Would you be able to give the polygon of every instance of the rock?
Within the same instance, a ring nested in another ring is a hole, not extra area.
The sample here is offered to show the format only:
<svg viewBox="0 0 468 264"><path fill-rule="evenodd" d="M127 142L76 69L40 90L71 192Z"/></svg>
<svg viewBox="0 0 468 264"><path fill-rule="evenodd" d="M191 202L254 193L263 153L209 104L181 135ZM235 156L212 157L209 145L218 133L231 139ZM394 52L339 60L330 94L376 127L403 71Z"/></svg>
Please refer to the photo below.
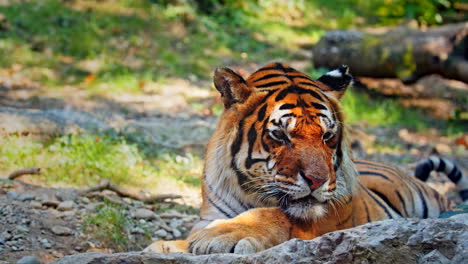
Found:
<svg viewBox="0 0 468 264"><path fill-rule="evenodd" d="M180 219L172 219L169 224L170 227L174 229L179 227L179 226L183 225L184 221Z"/></svg>
<svg viewBox="0 0 468 264"><path fill-rule="evenodd" d="M53 226L51 229L51 230L55 235L64 236L72 235L73 233L73 232L70 228L62 226Z"/></svg>
<svg viewBox="0 0 468 264"><path fill-rule="evenodd" d="M52 207L57 207L60 203L59 201L53 200L43 200L42 203L42 205Z"/></svg>
<svg viewBox="0 0 468 264"><path fill-rule="evenodd" d="M20 194L16 192L12 191L11 191L7 193L7 198L13 200L15 200L19 198Z"/></svg>
<svg viewBox="0 0 468 264"><path fill-rule="evenodd" d="M144 208L139 208L132 214L134 218L139 219L145 219L150 220L155 219L157 218L156 214L152 211Z"/></svg>
<svg viewBox="0 0 468 264"><path fill-rule="evenodd" d="M9 231L4 231L1 235L2 238L6 241L8 241L13 238L13 237Z"/></svg>
<svg viewBox="0 0 468 264"><path fill-rule="evenodd" d="M32 205L30 206L36 209L42 209L42 204L39 202L35 201L31 201L30 205Z"/></svg>
<svg viewBox="0 0 468 264"><path fill-rule="evenodd" d="M254 254L247 255L229 254L217 254L196 256L191 254L161 254L134 252L114 254L92 253L84 253L65 257L52 263L59 264L78 264L131 263L286 263L290 264L297 263L380 263L384 264L397 263L425 263L433 261L444 264L447 258L451 263L466 263L468 256L468 225L449 219L398 219L376 222L345 230L332 232L311 240L306 241L298 239L293 239L270 249Z"/></svg>
<svg viewBox="0 0 468 264"><path fill-rule="evenodd" d="M45 239L40 240L41 244L44 248L48 249L52 248L52 245L48 240L44 238Z"/></svg>
<svg viewBox="0 0 468 264"><path fill-rule="evenodd" d="M17 261L17 264L41 264L39 260L39 259L34 256L25 256L23 257Z"/></svg>
<svg viewBox="0 0 468 264"><path fill-rule="evenodd" d="M29 233L29 229L26 227L21 225L17 225L16 228L17 231L25 233Z"/></svg>
<svg viewBox="0 0 468 264"><path fill-rule="evenodd" d="M19 195L19 197L17 199L21 201L28 201L36 199L36 197L35 196L31 194L26 193L24 194Z"/></svg>
<svg viewBox="0 0 468 264"><path fill-rule="evenodd" d="M168 234L168 232L167 231L163 229L158 229L160 230L157 230L154 234L159 237L161 238L165 238Z"/></svg>
<svg viewBox="0 0 468 264"><path fill-rule="evenodd" d="M76 189L71 188L68 188L64 189L60 189L55 192L55 195L59 201L75 201L78 197L78 193Z"/></svg>
<svg viewBox="0 0 468 264"><path fill-rule="evenodd" d="M73 209L76 205L73 201L69 200L68 201L64 201L59 203L57 207L57 210L62 211L69 211Z"/></svg>
<svg viewBox="0 0 468 264"><path fill-rule="evenodd" d="M181 237L182 234L181 233L178 229L173 229L172 233L174 237L174 238L178 238Z"/></svg>

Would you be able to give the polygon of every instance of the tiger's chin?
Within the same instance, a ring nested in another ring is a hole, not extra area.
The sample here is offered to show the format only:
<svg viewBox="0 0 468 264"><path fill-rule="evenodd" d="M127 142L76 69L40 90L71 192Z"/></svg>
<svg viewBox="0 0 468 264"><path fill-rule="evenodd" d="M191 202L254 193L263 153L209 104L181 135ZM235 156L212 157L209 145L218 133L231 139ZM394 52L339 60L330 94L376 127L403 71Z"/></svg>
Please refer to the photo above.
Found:
<svg viewBox="0 0 468 264"><path fill-rule="evenodd" d="M321 202L311 196L309 196L299 199L291 200L286 204L281 205L281 210L285 213L291 218L307 222L308 221L314 221L319 219L323 217L327 214L327 202Z"/></svg>

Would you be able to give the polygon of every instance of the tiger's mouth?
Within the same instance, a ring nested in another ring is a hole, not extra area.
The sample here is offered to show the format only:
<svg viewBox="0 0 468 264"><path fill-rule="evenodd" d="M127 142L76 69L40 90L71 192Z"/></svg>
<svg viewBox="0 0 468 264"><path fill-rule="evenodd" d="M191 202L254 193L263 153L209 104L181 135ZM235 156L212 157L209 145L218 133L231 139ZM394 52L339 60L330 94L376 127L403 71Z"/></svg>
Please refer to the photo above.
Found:
<svg viewBox="0 0 468 264"><path fill-rule="evenodd" d="M317 219L322 217L326 214L327 210L327 206L328 200L320 201L311 194L300 198L287 197L287 198L283 196L283 199L280 199L279 204L280 209L290 217L294 219L303 220L307 221L312 219Z"/></svg>

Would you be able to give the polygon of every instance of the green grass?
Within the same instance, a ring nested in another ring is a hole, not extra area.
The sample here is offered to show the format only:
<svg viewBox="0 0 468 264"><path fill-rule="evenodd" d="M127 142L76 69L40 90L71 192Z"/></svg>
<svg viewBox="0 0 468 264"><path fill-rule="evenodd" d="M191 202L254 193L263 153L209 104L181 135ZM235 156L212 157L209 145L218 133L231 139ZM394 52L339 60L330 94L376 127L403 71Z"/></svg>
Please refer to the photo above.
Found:
<svg viewBox="0 0 468 264"><path fill-rule="evenodd" d="M131 222L134 220L127 217L123 212L123 208L117 205L106 203L95 213L88 215L84 220L82 228L84 232L88 234L93 239L99 240L104 248L111 248L119 252L125 252L131 250L142 250L135 242L130 240L130 230ZM147 242L148 244L151 240L150 236L146 237Z"/></svg>
<svg viewBox="0 0 468 264"><path fill-rule="evenodd" d="M158 186L158 181L162 179L195 187L199 187L203 161L199 156L191 155L178 155L170 150L163 150L150 157L144 154L141 147L129 143L123 138L101 134L81 134L56 137L43 141L28 137L12 136L7 136L0 138L0 167L6 174L21 168L36 166L41 167L42 173L41 177L47 182L81 186L98 184L102 179L109 179L116 184L139 187L163 189L163 186Z"/></svg>

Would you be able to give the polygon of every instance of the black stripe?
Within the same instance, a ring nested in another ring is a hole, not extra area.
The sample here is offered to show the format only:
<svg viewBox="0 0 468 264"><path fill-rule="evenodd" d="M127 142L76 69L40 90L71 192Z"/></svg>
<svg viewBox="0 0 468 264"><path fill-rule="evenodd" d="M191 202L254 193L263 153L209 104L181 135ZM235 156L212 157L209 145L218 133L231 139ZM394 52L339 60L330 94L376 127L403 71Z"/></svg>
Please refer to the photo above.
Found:
<svg viewBox="0 0 468 264"><path fill-rule="evenodd" d="M462 201L464 201L468 200L468 189L464 190L459 191L460 196L461 196Z"/></svg>
<svg viewBox="0 0 468 264"><path fill-rule="evenodd" d="M408 217L408 214L405 202L402 196L399 191L397 191L395 192L398 197L403 208L403 210L405 213L405 217Z"/></svg>
<svg viewBox="0 0 468 264"><path fill-rule="evenodd" d="M283 110L285 110L292 109L297 107L297 105L293 104L284 104L278 109Z"/></svg>
<svg viewBox="0 0 468 264"><path fill-rule="evenodd" d="M263 107L262 106L258 112L258 113L257 117L258 121L263 121L263 120L265 117L267 106L267 104L266 103Z"/></svg>
<svg viewBox="0 0 468 264"><path fill-rule="evenodd" d="M447 175L450 180L454 183L457 184L460 179L462 178L462 174L460 170L454 165L454 166L451 172Z"/></svg>
<svg viewBox="0 0 468 264"><path fill-rule="evenodd" d="M213 189L211 185L207 184L206 185L210 191L210 195L211 193L216 199L220 201L225 205L233 212L237 215L238 214L239 214L236 210L229 205L223 198L219 197ZM239 204L243 207L244 211L248 210L248 208L245 208L239 201Z"/></svg>
<svg viewBox="0 0 468 264"><path fill-rule="evenodd" d="M440 158L439 159L439 165L436 171L440 172L444 172L446 165L444 160Z"/></svg>
<svg viewBox="0 0 468 264"><path fill-rule="evenodd" d="M327 108L323 105L319 103L311 102L312 106L313 106L318 109L327 110Z"/></svg>
<svg viewBox="0 0 468 264"><path fill-rule="evenodd" d="M376 191L378 190L372 189L368 189L371 191L381 198L389 207L399 215L402 216L401 212L397 209L383 193Z"/></svg>
<svg viewBox="0 0 468 264"><path fill-rule="evenodd" d="M268 79L273 78L279 77L283 77L287 78L290 77L284 74L281 74L276 73L272 74L269 74L265 75L262 77L252 82L257 82Z"/></svg>
<svg viewBox="0 0 468 264"><path fill-rule="evenodd" d="M304 79L309 81L314 82L314 80L308 76L306 75L290 75L289 74L290 78L296 79L297 78ZM311 84L312 83L306 82L307 84Z"/></svg>
<svg viewBox="0 0 468 264"><path fill-rule="evenodd" d="M272 82L260 85L256 85L255 87L260 88L262 88L274 86L283 84L287 84L289 82L285 81L279 81L275 82Z"/></svg>
<svg viewBox="0 0 468 264"><path fill-rule="evenodd" d="M317 88L321 89L320 88L318 85L308 82L299 82L298 85L302 85L311 86Z"/></svg>
<svg viewBox="0 0 468 264"><path fill-rule="evenodd" d="M370 222L372 222L372 220L370 216L367 203L363 200L363 204L365 208L367 220L368 224Z"/></svg>
<svg viewBox="0 0 468 264"><path fill-rule="evenodd" d="M242 119L239 123L238 131L237 136L231 147L231 156L232 154L231 161L231 167L235 172L237 176L238 180L239 183L241 187L245 186L246 188L245 184L248 180L248 177L240 171L235 163L236 157L235 159L236 155L240 150L241 146L243 137L243 132L244 122Z"/></svg>
<svg viewBox="0 0 468 264"><path fill-rule="evenodd" d="M319 94L312 90L299 87L295 85L291 85L291 86L283 90L276 96L275 101L279 101L284 99L289 93L302 94L308 94L321 101L324 101L322 97Z"/></svg>
<svg viewBox="0 0 468 264"><path fill-rule="evenodd" d="M415 187L417 190L418 195L422 202L423 212L423 214L422 218L427 218L428 216L428 209L426 200L423 194L421 189L420 189L419 185L416 184Z"/></svg>
<svg viewBox="0 0 468 264"><path fill-rule="evenodd" d="M369 191L369 189L363 186L362 187L367 193L377 204L379 206L382 208L388 217L389 219L393 219L392 215L391 214L388 210L386 206L379 201L375 196L374 198L374 194Z"/></svg>
<svg viewBox="0 0 468 264"><path fill-rule="evenodd" d="M228 217L229 218L233 218L234 216L230 214L229 214L217 205L216 206L216 202L215 204L214 201L210 199L210 198L207 194L206 198L207 197L209 202L220 212L224 215Z"/></svg>
<svg viewBox="0 0 468 264"><path fill-rule="evenodd" d="M391 182L394 182L391 179L386 176L382 174L377 172L367 171L359 171L357 172L361 175L367 175L378 176L383 178Z"/></svg>

